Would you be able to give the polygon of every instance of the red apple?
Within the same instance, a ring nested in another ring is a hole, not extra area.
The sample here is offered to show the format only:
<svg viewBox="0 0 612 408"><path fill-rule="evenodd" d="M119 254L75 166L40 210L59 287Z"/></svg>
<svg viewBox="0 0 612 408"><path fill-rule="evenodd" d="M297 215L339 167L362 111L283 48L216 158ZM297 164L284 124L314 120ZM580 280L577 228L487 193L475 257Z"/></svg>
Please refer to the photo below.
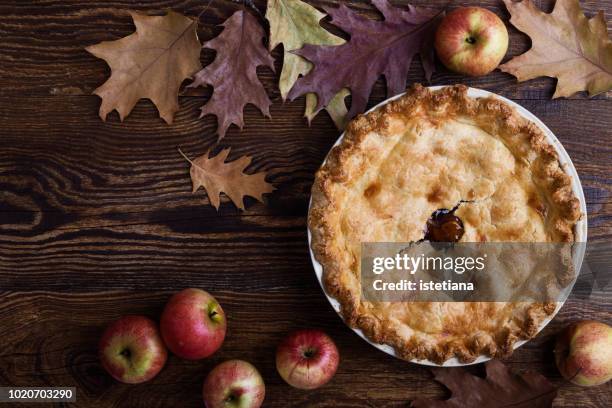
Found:
<svg viewBox="0 0 612 408"><path fill-rule="evenodd" d="M209 356L219 349L224 340L227 326L224 311L214 297L205 291L200 289L189 288L182 291L171 297L164 310L161 319L161 331L163 339L170 350L179 357L190 360L202 359Z"/></svg>
<svg viewBox="0 0 612 408"><path fill-rule="evenodd" d="M125 316L108 326L101 339L99 346L99 352L102 365L110 375L119 381L132 384L141 383L149 380L156 376L164 366L167 359L167 352L162 340L156 323L144 316Z"/></svg>
<svg viewBox="0 0 612 408"><path fill-rule="evenodd" d="M603 384L612 379L612 327L600 322L587 320L575 323L564 330L557 338L555 350L555 357L557 366L563 377L575 384L583 386L594 386Z"/></svg>
<svg viewBox="0 0 612 408"><path fill-rule="evenodd" d="M486 9L478 7L464 7L453 10L443 20L437 30L435 38L435 47L438 57L447 68L458 73L474 76L484 75L494 70L499 64L507 51L509 39L507 30L505 25L497 15Z"/></svg>
<svg viewBox="0 0 612 408"><path fill-rule="evenodd" d="M302 389L314 389L320 387L329 382L336 372L339 362L339 354L336 345L328 335L319 330L308 329L310 330L299 330L291 333L279 344L276 354L276 367L282 378L291 386Z"/></svg>
<svg viewBox="0 0 612 408"><path fill-rule="evenodd" d="M218 365L207 375L203 388L203 397L206 408L257 408L262 405L265 395L265 384L259 372L254 366L247 362L240 360L229 360Z"/></svg>

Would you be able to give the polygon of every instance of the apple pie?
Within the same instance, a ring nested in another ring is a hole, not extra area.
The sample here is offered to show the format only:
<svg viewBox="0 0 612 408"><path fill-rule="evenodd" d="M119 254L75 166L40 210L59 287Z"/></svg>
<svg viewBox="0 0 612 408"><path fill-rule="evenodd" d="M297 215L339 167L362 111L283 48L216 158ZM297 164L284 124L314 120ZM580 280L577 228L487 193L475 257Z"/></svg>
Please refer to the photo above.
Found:
<svg viewBox="0 0 612 408"><path fill-rule="evenodd" d="M311 246L316 259L323 266L323 281L328 294L339 301L344 319L351 326L359 329L374 342L392 346L400 357L407 359L426 359L440 364L453 356L462 362L470 362L482 355L501 357L511 353L515 342L535 336L542 322L555 311L556 302L369 302L362 299L360 283L360 247L362 242L415 242L422 240L473 242L573 242L574 228L581 215L579 202L572 189L572 179L564 170L553 147L538 126L524 118L506 103L494 97L469 98L467 87L460 85L446 87L435 91L416 84L404 95L367 114L359 116L349 124L340 143L334 147L315 178L309 215L309 228L312 235Z"/></svg>

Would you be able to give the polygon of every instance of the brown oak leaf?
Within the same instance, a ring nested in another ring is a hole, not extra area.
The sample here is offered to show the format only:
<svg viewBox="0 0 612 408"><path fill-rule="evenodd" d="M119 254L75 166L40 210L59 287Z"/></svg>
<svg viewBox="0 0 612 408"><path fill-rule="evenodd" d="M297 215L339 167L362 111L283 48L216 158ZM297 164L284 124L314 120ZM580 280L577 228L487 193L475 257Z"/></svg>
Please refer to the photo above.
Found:
<svg viewBox="0 0 612 408"><path fill-rule="evenodd" d="M193 160L189 159L179 148L180 153L191 165L190 173L194 194L201 186L206 190L210 202L218 211L220 204L220 193L224 192L239 209L245 209L243 200L245 196L250 196L263 203L263 194L272 192L274 188L271 184L265 181L266 173L245 174L244 170L251 162L251 157L243 156L236 160L229 162L225 162L230 152L228 147L215 156L209 158L210 150L203 155Z"/></svg>
<svg viewBox="0 0 612 408"><path fill-rule="evenodd" d="M451 398L443 401L439 400L417 399L410 404L412 408L463 408L467 407L488 408L552 408L552 403L557 394L557 389L543 376L537 373L529 372L518 375L511 373L508 367L498 360L490 360L485 364L486 372L486 378L477 377L460 368L439 368L433 369L435 380L441 383L452 392Z"/></svg>
<svg viewBox="0 0 612 408"><path fill-rule="evenodd" d="M344 88L350 89L352 96L352 103L348 115L349 119L365 110L371 89L380 75L385 75L388 97L405 91L408 70L413 57L419 52L427 78L431 78L434 68L433 35L444 11L435 11L409 6L408 10L391 6L388 0L371 0L384 17L382 21L369 18L358 13L343 5L338 8L324 8L332 18L331 22L349 34L351 39L343 44L335 46L326 46L307 44L301 49L294 52L314 64L314 68L306 75L298 79L288 96L292 100L306 93L313 92L318 96L316 111L329 104L334 95Z"/></svg>
<svg viewBox="0 0 612 408"><path fill-rule="evenodd" d="M595 95L612 89L612 42L609 38L604 13L600 12L589 20L580 8L579 0L557 0L553 12L549 14L540 11L531 0L515 1L503 0L511 15L511 23L524 33L528 34L532 41L532 49L500 66L501 70L516 76L519 82L542 76L554 77L558 79L557 86L553 98L570 96L579 91L588 91L590 95Z"/></svg>
<svg viewBox="0 0 612 408"><path fill-rule="evenodd" d="M201 47L196 32L197 22L170 10L165 16L150 16L130 11L137 32L115 41L105 41L98 44L86 47L87 51L97 57L105 60L111 69L111 77L93 92L102 98L99 114L104 121L111 111L116 109L122 121L131 111L138 101L143 98L148 98L155 104L162 118L168 123L172 123L174 114L179 109L178 94L181 83L201 69L200 58Z"/></svg>
<svg viewBox="0 0 612 408"><path fill-rule="evenodd" d="M196 87L210 84L213 88L213 93L210 99L201 109L201 117L210 114L217 116L219 139L223 138L230 125L234 124L243 129L243 110L245 105L250 103L258 107L266 117L270 117L269 108L271 103L264 88L257 76L256 70L258 66L266 66L274 70L273 59L267 49L263 44L265 33L255 17L248 12L241 10L236 12L222 24L224 28L219 36L203 44L203 48L213 49L217 52L215 60L196 74L194 81L189 87Z"/></svg>

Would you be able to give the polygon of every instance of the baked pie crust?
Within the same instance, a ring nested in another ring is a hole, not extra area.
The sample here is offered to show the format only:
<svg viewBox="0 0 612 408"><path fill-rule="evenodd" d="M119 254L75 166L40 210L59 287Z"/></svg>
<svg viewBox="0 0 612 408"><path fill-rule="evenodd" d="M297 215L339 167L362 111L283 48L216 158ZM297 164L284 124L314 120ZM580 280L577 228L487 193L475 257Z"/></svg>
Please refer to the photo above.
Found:
<svg viewBox="0 0 612 408"><path fill-rule="evenodd" d="M313 186L309 220L314 255L323 268L323 280L328 294L340 301L343 318L351 327L360 328L373 342L391 345L403 359L427 359L440 364L453 357L467 363L482 355L497 357L509 355L516 341L534 337L542 321L556 310L556 303L500 302L368 302L361 298L360 275L360 242L412 242L424 239L424 227L434 211L443 208L451 209L463 201L455 213L464 223L463 242L572 242L574 226L580 217L579 201L572 190L571 178L560 165L557 154L538 126L519 115L511 106L496 98L470 98L464 85L454 85L434 91L415 84L405 95L367 114L359 116L348 125L343 139L331 152L316 176Z"/></svg>

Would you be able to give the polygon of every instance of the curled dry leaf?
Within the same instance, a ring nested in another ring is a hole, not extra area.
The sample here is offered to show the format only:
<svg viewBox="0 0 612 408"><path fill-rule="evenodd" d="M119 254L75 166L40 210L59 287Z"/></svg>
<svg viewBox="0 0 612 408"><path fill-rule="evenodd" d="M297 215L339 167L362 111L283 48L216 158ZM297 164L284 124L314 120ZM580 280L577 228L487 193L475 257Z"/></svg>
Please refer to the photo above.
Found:
<svg viewBox="0 0 612 408"><path fill-rule="evenodd" d="M223 138L230 125L234 124L241 128L243 127L243 110L245 105L250 103L258 107L266 117L270 117L269 108L271 103L263 86L257 76L256 70L258 66L266 66L274 70L273 59L263 44L265 33L255 17L248 12L242 10L236 12L222 24L224 28L219 36L203 44L203 48L214 49L217 53L215 59L211 64L195 74L195 81L188 87L195 87L209 85L213 87L213 93L210 99L201 109L201 117L210 114L217 116L219 139Z"/></svg>
<svg viewBox="0 0 612 408"><path fill-rule="evenodd" d="M343 44L345 40L332 34L323 28L319 22L326 16L312 6L300 0L268 0L266 17L270 25L270 38L269 49L271 50L282 43L284 48L283 59L283 66L279 81L279 89L284 100L300 75L304 75L312 69L312 64L302 57L290 52L301 48L306 44L333 46ZM343 89L331 99L328 105L324 107L328 112L338 128L343 129L345 124L347 111L345 99L350 93L347 89ZM315 109L317 102L316 94L309 92L306 96L306 105L305 116L309 122L319 113Z"/></svg>
<svg viewBox="0 0 612 408"><path fill-rule="evenodd" d="M344 88L350 89L352 96L352 103L348 115L349 119L364 111L372 88L379 76L384 75L386 80L388 97L405 91L408 70L413 57L419 52L428 80L434 70L433 35L444 11L433 11L410 6L407 10L391 6L388 0L371 0L385 18L381 21L363 16L343 5L338 8L325 8L332 18L331 22L352 36L347 43L336 46L305 45L302 49L294 52L313 63L315 67L306 75L298 79L287 97L292 100L305 93L314 92L318 98L315 111L329 104L334 95Z"/></svg>
<svg viewBox="0 0 612 408"><path fill-rule="evenodd" d="M490 408L552 408L552 403L557 394L557 389L543 376L537 373L529 372L518 375L511 373L508 367L498 360L490 360L485 364L486 370L486 378L480 378L469 373L462 368L439 368L433 369L435 380L441 383L453 393L449 400L432 400L419 398L412 402L411 407L416 408L462 408L467 407Z"/></svg>
<svg viewBox="0 0 612 408"><path fill-rule="evenodd" d="M93 92L102 98L99 112L100 116L104 121L111 111L116 109L122 120L129 114L139 99L148 98L155 104L162 118L168 123L172 123L174 114L179 109L178 94L181 83L200 69L201 65L199 60L201 47L196 34L196 22L178 13L170 11L165 16L149 16L135 12L130 12L137 32L115 41L107 41L87 47L86 50L97 57L105 60L111 68L111 77Z"/></svg>
<svg viewBox="0 0 612 408"><path fill-rule="evenodd" d="M553 98L570 96L579 91L588 91L590 95L595 95L612 89L612 42L609 38L604 13L600 12L589 20L581 10L578 0L557 0L553 12L549 14L540 11L531 0L516 2L509 0L503 0L511 15L511 23L523 32L529 35L532 41L532 49L500 66L501 70L516 76L519 82L542 76L554 77L558 79L556 90Z"/></svg>
<svg viewBox="0 0 612 408"><path fill-rule="evenodd" d="M193 160L189 159L179 148L180 153L191 165L190 173L194 194L201 186L206 190L210 203L218 210L220 203L220 193L224 192L239 209L245 209L243 200L245 196L250 196L263 203L263 194L272 192L274 188L271 184L265 181L266 173L245 174L244 170L251 164L251 157L243 156L234 161L225 162L230 152L228 147L215 156L209 158L210 150L203 155Z"/></svg>

